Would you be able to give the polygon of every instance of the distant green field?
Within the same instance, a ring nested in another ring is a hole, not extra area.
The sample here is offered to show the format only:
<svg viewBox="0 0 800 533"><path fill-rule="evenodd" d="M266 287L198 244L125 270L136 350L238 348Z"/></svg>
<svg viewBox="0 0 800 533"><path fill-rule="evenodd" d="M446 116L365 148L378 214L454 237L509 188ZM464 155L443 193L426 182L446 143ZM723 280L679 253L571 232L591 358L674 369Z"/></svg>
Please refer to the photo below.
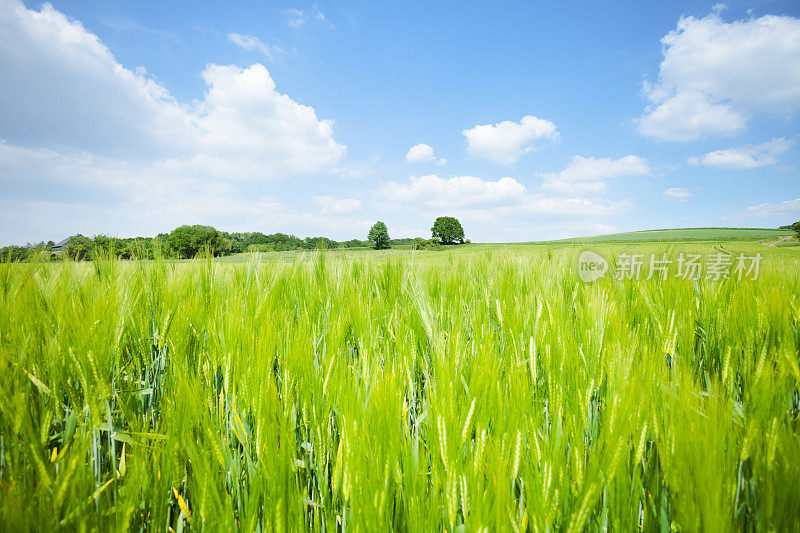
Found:
<svg viewBox="0 0 800 533"><path fill-rule="evenodd" d="M520 258L530 258L548 250L554 253L567 253L576 255L588 245L597 252L611 256L628 251L634 247L638 253L716 253L715 245L723 241L725 251L732 253L760 253L766 257L789 255L795 257L800 250L796 240L781 241L774 246L765 246L765 243L774 243L787 234L782 230L748 230L753 231L772 231L771 235L733 237L724 235L714 238L710 237L646 238L622 238L628 236L659 233L659 231L646 231L559 241L524 243L475 243L467 245L447 246L437 250L413 250L406 247L394 247L388 250L348 249L325 250L328 260L340 262L365 261L371 263L379 263L395 261L407 261L422 265L445 265L461 259L470 260L485 257L491 259L496 254L511 253ZM315 261L318 253L308 250L277 252L242 253L215 259L217 263L234 263L266 262L281 264L306 263ZM197 260L175 260L181 263L193 263ZM748 229L729 230L745 232ZM692 230L676 230L687 232Z"/></svg>
<svg viewBox="0 0 800 533"><path fill-rule="evenodd" d="M552 242L567 243L593 242L668 241L703 240L746 240L775 239L792 235L792 230L787 230L764 228L685 228L681 229L665 229L641 231L584 237L560 240Z"/></svg>

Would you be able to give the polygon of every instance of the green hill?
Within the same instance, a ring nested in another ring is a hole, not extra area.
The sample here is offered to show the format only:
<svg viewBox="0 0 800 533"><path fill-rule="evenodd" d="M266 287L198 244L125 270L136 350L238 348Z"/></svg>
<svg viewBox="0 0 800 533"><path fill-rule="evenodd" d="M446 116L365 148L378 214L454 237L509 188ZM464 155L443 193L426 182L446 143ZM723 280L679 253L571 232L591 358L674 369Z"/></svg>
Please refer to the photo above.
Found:
<svg viewBox="0 0 800 533"><path fill-rule="evenodd" d="M665 242L680 241L708 241L731 240L772 240L787 236L793 235L792 230L764 228L683 228L681 229L668 229L650 230L631 232L564 239L550 242L569 243L602 242L634 242L661 241Z"/></svg>

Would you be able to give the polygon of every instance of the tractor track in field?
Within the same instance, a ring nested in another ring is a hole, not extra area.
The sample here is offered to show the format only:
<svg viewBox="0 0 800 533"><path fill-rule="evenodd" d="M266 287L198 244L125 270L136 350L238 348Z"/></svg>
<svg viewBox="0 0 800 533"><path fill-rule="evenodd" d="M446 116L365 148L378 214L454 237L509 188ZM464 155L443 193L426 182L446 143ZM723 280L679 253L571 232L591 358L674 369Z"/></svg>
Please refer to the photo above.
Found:
<svg viewBox="0 0 800 533"><path fill-rule="evenodd" d="M769 243L761 243L767 246L772 247L779 243L784 241L793 239L795 237L791 236L786 236Z"/></svg>

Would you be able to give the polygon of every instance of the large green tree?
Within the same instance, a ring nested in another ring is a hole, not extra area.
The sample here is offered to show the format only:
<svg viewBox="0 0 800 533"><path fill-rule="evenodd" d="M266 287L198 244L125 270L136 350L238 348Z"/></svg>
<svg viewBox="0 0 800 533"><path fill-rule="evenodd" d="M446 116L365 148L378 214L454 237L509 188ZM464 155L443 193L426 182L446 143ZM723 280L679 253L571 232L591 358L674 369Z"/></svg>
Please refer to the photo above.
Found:
<svg viewBox="0 0 800 533"><path fill-rule="evenodd" d="M444 216L436 219L432 228L432 237L439 240L443 244L449 244L464 243L464 231L459 221L455 217Z"/></svg>
<svg viewBox="0 0 800 533"><path fill-rule="evenodd" d="M373 243L375 249L384 249L389 248L389 237L388 230L384 222L378 221L371 228L368 235L368 240Z"/></svg>
<svg viewBox="0 0 800 533"><path fill-rule="evenodd" d="M89 238L79 234L69 238L66 247L66 252L69 258L75 260L81 260L90 259L94 248L92 240Z"/></svg>
<svg viewBox="0 0 800 533"><path fill-rule="evenodd" d="M183 258L192 258L202 251L207 250L215 256L222 255L231 251L232 244L231 240L225 237L217 230L213 226L193 225L185 225L177 228L171 232L168 238L169 245Z"/></svg>

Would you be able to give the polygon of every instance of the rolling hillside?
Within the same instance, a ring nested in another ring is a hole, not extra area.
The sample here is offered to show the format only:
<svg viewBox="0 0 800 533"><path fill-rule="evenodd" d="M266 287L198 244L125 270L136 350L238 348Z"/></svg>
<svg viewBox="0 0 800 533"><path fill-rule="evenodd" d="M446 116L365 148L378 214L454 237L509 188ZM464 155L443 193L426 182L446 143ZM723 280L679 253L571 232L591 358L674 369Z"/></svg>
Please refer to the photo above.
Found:
<svg viewBox="0 0 800 533"><path fill-rule="evenodd" d="M685 228L681 229L670 229L650 230L565 239L550 242L569 243L606 242L640 242L655 241L659 242L684 241L752 240L759 240L770 241L794 234L791 230L786 230L766 228Z"/></svg>

